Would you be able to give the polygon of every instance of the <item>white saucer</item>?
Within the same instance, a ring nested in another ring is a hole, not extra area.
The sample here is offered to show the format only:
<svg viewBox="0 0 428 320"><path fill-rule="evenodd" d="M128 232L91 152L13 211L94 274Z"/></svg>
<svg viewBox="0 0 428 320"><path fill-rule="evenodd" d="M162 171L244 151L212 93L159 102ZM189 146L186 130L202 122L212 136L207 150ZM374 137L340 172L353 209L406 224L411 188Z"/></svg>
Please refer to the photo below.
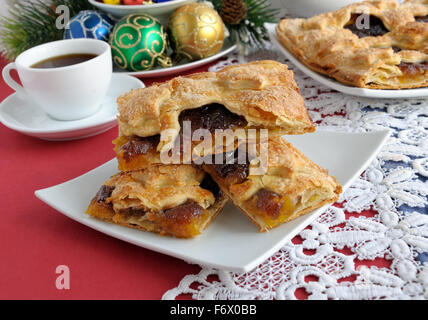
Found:
<svg viewBox="0 0 428 320"><path fill-rule="evenodd" d="M370 98L392 99L407 98L413 98L428 97L428 88L405 89L397 90L393 90L371 89L355 87L342 84L334 79L313 71L307 67L301 62L281 44L276 34L275 27L276 29L276 24L270 23L266 23L265 26L268 31L271 41L285 56L288 59L299 69L308 76L321 83L333 89L346 94Z"/></svg>
<svg viewBox="0 0 428 320"><path fill-rule="evenodd" d="M144 84L136 78L126 75L113 74L109 89L100 109L96 114L84 119L72 121L59 121L51 118L32 102L24 99L20 97L15 93L6 98L0 105L0 122L7 127L11 129L27 135L37 137L45 140L60 141L72 140L84 138L96 135L104 132L117 125L116 115L118 114L116 101L117 97L133 89L143 88Z"/></svg>
<svg viewBox="0 0 428 320"><path fill-rule="evenodd" d="M237 46L235 42L232 42L230 38L226 38L223 45L222 49L218 53L214 55L200 60L194 61L183 61L176 65L171 67L161 68L163 67L158 67L152 70L132 72L120 69L116 67L114 69L114 74L126 74L139 77L139 78L150 77L160 77L167 76L179 73L196 68L209 63L226 55L230 53L235 50Z"/></svg>

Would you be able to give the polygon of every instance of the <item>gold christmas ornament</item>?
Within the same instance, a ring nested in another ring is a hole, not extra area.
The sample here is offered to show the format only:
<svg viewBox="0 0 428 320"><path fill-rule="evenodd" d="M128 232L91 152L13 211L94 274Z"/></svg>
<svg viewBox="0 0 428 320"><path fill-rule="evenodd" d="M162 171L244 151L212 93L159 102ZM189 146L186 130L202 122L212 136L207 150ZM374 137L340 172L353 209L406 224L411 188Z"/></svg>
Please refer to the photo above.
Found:
<svg viewBox="0 0 428 320"><path fill-rule="evenodd" d="M169 20L168 28L173 49L178 56L184 56L191 60L196 60L205 58L213 55L219 52L222 48L225 36L225 26L220 16L216 10L205 4L199 3L194 3L185 5L176 10Z"/></svg>

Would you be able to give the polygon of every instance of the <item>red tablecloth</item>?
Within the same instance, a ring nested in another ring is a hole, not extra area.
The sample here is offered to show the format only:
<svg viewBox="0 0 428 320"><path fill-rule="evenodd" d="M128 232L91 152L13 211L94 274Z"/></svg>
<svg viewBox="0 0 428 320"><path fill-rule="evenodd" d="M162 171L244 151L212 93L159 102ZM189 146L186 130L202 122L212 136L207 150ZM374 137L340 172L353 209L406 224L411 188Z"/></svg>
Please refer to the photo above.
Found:
<svg viewBox="0 0 428 320"><path fill-rule="evenodd" d="M165 291L176 286L185 274L199 272L199 267L188 264L180 260L144 249L110 237L82 225L66 217L43 203L34 196L35 190L64 182L95 168L114 157L111 141L117 136L117 127L97 136L81 140L66 142L52 142L44 141L15 132L0 124L1 147L0 168L1 221L0 226L0 299L18 298L25 299L159 299ZM70 269L70 290L57 290L55 284L57 276L55 270L58 265L67 265ZM0 102L13 92L1 79L0 84ZM147 85L154 81L163 81L167 79L157 78L143 81ZM0 58L0 70L8 63ZM191 72L202 71L205 69L196 69Z"/></svg>

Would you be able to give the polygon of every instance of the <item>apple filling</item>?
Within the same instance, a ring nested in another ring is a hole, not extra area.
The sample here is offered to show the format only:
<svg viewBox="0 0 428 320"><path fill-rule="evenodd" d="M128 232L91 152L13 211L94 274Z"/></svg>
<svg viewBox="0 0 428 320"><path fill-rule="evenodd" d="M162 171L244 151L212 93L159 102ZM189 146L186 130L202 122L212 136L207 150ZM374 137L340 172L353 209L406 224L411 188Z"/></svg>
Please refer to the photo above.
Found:
<svg viewBox="0 0 428 320"><path fill-rule="evenodd" d="M282 196L270 190L266 189L261 189L245 202L245 206L248 211L253 213L253 218L256 220L261 220L270 227L274 227L281 223L286 221L292 216L296 209L299 203L295 203L287 196Z"/></svg>
<svg viewBox="0 0 428 320"><path fill-rule="evenodd" d="M255 200L254 204L257 209L258 210L263 212L269 216L275 219L279 216L283 204L279 195L272 191L265 189L261 189L253 196Z"/></svg>
<svg viewBox="0 0 428 320"><path fill-rule="evenodd" d="M411 63L401 62L398 66L404 75L412 77L413 76L424 75L425 73L428 69L428 62L416 63Z"/></svg>

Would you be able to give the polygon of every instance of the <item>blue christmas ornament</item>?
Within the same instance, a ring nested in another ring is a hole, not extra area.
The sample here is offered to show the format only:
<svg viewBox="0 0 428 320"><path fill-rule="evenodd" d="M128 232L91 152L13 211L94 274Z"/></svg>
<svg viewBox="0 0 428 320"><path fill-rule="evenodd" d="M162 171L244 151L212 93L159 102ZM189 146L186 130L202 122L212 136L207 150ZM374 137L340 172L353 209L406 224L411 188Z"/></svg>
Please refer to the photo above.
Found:
<svg viewBox="0 0 428 320"><path fill-rule="evenodd" d="M71 19L67 25L64 35L64 39L86 38L90 38L107 41L109 40L109 34L113 29L114 25L114 21L110 17L106 15L93 10L86 10L82 11Z"/></svg>

